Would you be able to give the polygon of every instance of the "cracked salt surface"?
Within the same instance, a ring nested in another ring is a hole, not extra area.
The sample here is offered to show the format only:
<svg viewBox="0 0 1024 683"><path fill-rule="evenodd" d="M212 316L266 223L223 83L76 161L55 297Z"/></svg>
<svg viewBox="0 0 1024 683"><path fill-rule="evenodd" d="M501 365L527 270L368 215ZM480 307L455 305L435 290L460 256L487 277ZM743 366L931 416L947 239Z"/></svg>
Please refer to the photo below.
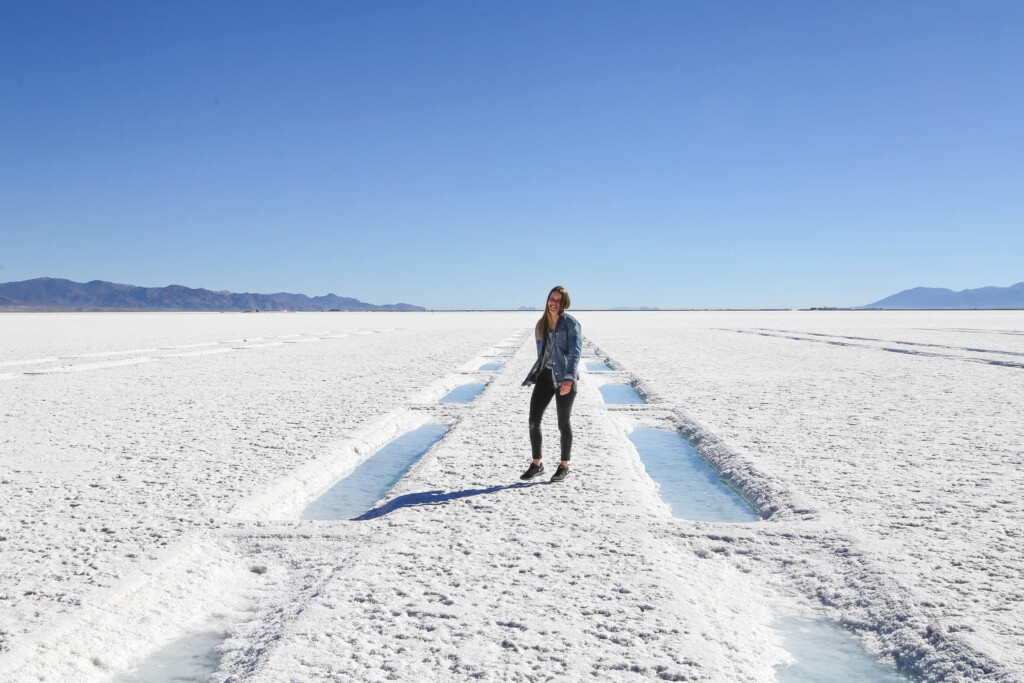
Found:
<svg viewBox="0 0 1024 683"><path fill-rule="evenodd" d="M449 427L437 424L427 424L403 435L383 447L309 506L301 515L304 520L328 520L351 519L369 510L375 502L385 495L419 458L444 436Z"/></svg>
<svg viewBox="0 0 1024 683"><path fill-rule="evenodd" d="M739 493L723 481L719 475L679 433L652 428L638 427L632 431L629 437L637 449L647 472L659 485L658 494L671 508L673 516L691 520L717 522L757 522L760 518L749 502Z"/></svg>

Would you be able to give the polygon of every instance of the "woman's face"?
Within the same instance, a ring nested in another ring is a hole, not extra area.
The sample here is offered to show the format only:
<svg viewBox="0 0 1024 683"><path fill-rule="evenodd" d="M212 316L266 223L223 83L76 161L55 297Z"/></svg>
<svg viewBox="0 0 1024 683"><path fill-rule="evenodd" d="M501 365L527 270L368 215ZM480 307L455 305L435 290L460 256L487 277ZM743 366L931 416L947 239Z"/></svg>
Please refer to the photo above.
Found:
<svg viewBox="0 0 1024 683"><path fill-rule="evenodd" d="M559 313L563 296L561 292L554 291L549 294L549 297L547 303L547 310L556 314Z"/></svg>

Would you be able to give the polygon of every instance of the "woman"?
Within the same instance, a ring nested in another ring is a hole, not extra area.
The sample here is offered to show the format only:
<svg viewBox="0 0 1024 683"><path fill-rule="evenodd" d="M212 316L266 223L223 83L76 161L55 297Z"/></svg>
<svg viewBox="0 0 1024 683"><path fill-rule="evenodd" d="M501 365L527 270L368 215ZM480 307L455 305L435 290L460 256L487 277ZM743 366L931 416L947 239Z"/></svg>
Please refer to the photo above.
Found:
<svg viewBox="0 0 1024 683"><path fill-rule="evenodd" d="M582 347L581 327L577 320L564 312L570 305L570 296L564 287L556 286L549 293L544 314L534 329L539 357L522 385L534 385L530 404L529 431L533 460L520 479L529 481L544 471L541 452L542 439L541 419L552 398L555 398L560 435L561 461L550 481L555 482L564 480L568 474L572 439L570 415L577 392L577 373Z"/></svg>

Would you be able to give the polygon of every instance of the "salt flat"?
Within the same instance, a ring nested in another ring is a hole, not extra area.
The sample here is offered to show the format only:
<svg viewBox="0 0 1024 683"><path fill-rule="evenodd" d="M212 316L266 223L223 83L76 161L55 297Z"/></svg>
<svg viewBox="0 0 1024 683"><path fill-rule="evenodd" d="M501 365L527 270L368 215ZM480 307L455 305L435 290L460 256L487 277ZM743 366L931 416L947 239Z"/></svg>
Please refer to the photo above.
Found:
<svg viewBox="0 0 1024 683"><path fill-rule="evenodd" d="M583 313L578 314L590 349L617 372L584 375L574 417L577 436L572 475L561 485L518 485L529 450L525 426L529 390L518 385L533 359L532 313L222 314L52 314L0 316L0 508L0 673L4 680L109 680L128 671L162 644L214 624L228 634L214 680L520 680L635 679L769 681L788 657L771 623L793 613L825 615L857 633L869 651L924 680L1024 680L1022 495L1024 315L1017 313ZM748 524L697 523L671 518L626 435L640 424L684 430L707 458L759 505L768 519ZM449 424L449 432L363 521L299 521L307 503L389 439L426 422ZM597 387L610 381L634 383L649 400L642 407L603 406ZM446 391L469 380L490 382L473 404L436 404ZM497 373L475 372L495 355L506 363ZM551 414L546 435L552 445L557 436Z"/></svg>

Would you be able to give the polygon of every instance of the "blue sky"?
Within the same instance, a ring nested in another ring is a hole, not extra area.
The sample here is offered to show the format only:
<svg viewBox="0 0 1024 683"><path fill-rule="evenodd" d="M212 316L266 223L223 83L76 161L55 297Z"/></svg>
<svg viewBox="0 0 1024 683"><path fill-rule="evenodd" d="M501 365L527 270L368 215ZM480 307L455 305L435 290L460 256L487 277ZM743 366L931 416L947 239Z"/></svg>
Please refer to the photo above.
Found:
<svg viewBox="0 0 1024 683"><path fill-rule="evenodd" d="M345 295L376 303L410 302L433 308L505 308L541 304L552 284L567 285L577 307L788 307L862 305L915 285L962 289L1024 281L1024 2L281 2L7 3L0 33L0 282L47 276L159 286L173 283L219 290Z"/></svg>

